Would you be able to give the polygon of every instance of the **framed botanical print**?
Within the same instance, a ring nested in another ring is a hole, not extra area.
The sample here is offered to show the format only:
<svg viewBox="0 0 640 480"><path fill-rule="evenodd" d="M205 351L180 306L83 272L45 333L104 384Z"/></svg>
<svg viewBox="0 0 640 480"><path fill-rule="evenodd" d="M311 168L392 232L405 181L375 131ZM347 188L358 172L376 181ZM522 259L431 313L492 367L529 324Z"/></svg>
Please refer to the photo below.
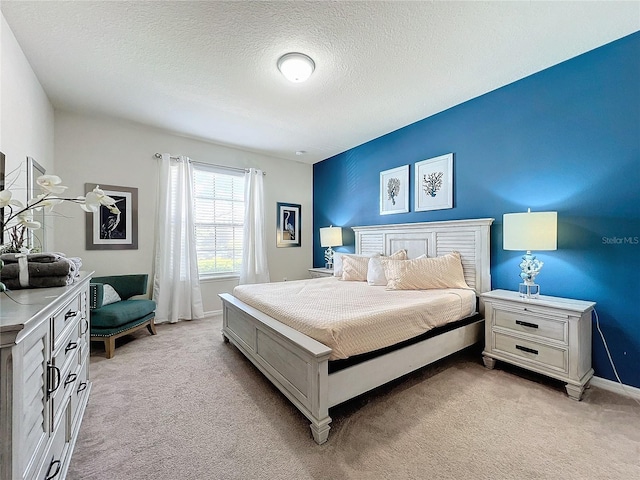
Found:
<svg viewBox="0 0 640 480"><path fill-rule="evenodd" d="M453 208L453 153L448 154L424 160L415 164L415 211L422 211Z"/></svg>
<svg viewBox="0 0 640 480"><path fill-rule="evenodd" d="M399 167L380 172L380 215L401 213L405 213L409 211L409 165Z"/></svg>

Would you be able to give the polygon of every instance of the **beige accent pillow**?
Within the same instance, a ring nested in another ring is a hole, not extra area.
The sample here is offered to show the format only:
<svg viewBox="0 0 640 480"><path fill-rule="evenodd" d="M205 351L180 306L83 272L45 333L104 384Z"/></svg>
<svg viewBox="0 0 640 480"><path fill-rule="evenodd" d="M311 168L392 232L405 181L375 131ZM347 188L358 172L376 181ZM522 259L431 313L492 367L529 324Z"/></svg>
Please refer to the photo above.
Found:
<svg viewBox="0 0 640 480"><path fill-rule="evenodd" d="M369 259L366 280L369 285L380 286L387 286L387 279L385 275L381 260L383 258L387 258L399 260L407 260L407 250L402 249L387 257L373 257Z"/></svg>
<svg viewBox="0 0 640 480"><path fill-rule="evenodd" d="M345 259L347 256L356 257L362 257L367 259L367 260L371 257L377 256L381 255L379 253L367 254L359 254L339 252L334 252L334 259L333 257L334 265L334 273L333 273L335 277L342 277L343 270L342 266L344 257Z"/></svg>
<svg viewBox="0 0 640 480"><path fill-rule="evenodd" d="M342 281L366 281L367 279L368 264L371 258L367 257L353 256L349 255L347 256L343 256L342 267Z"/></svg>
<svg viewBox="0 0 640 480"><path fill-rule="evenodd" d="M469 288L465 280L459 252L453 252L440 257L430 258L420 258L402 261L385 258L382 259L382 263L388 283L387 290L419 290L453 288Z"/></svg>

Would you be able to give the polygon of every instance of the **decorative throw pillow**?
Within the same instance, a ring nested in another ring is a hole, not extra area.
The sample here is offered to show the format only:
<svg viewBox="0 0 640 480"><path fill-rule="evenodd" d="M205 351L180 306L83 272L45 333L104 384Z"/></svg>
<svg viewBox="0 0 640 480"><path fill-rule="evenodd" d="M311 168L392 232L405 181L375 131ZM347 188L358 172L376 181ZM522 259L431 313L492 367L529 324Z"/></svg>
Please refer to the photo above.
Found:
<svg viewBox="0 0 640 480"><path fill-rule="evenodd" d="M108 284L103 284L103 300L102 304L103 306L121 301L121 297L119 295L112 286Z"/></svg>
<svg viewBox="0 0 640 480"><path fill-rule="evenodd" d="M403 249L398 251L387 257L371 257L369 260L366 281L367 279L368 284L374 286L387 286L387 279L384 272L381 259L386 258L400 260L406 260L407 256L407 251Z"/></svg>
<svg viewBox="0 0 640 480"><path fill-rule="evenodd" d="M460 254L455 251L440 257L430 258L426 257L402 261L382 258L382 262L387 280L387 290L418 290L452 288L469 288L465 281Z"/></svg>
<svg viewBox="0 0 640 480"><path fill-rule="evenodd" d="M362 257L367 259L371 257L377 256L381 255L379 253L369 254L356 254L336 252L335 251L333 260L334 262L334 276L341 278L343 273L343 262L344 258L348 256L353 257Z"/></svg>
<svg viewBox="0 0 640 480"><path fill-rule="evenodd" d="M345 255L343 258L342 266L343 272L341 277L343 281L367 281L367 276L368 263L371 259L365 256Z"/></svg>

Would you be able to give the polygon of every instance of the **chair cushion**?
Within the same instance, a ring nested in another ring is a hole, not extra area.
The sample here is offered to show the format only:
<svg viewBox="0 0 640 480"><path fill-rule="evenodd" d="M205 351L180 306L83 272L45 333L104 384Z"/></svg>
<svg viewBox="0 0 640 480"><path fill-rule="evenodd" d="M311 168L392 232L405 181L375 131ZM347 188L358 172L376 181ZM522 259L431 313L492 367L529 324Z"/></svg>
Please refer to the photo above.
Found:
<svg viewBox="0 0 640 480"><path fill-rule="evenodd" d="M136 299L134 300L126 300L106 305L100 308L90 311L91 323L91 327L104 328L115 328L131 322L143 317L155 311L156 305L155 301L144 299Z"/></svg>
<svg viewBox="0 0 640 480"><path fill-rule="evenodd" d="M136 326L143 324L155 316L155 311L143 317L133 321L117 327L109 328L100 328L92 326L90 331L92 340L97 337L109 337L131 329L135 329Z"/></svg>

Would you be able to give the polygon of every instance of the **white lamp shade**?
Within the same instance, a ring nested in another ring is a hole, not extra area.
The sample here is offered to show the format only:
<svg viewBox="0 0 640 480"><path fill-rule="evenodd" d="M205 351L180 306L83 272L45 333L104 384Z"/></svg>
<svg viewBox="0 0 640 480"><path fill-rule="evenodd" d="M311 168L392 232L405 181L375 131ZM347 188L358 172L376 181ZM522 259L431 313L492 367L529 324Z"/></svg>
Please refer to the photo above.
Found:
<svg viewBox="0 0 640 480"><path fill-rule="evenodd" d="M523 213L503 214L503 250L532 251L557 250L557 212L529 212Z"/></svg>
<svg viewBox="0 0 640 480"><path fill-rule="evenodd" d="M315 63L310 57L301 53L289 53L281 56L277 63L278 68L286 79L295 83L305 82L312 74L315 68Z"/></svg>
<svg viewBox="0 0 640 480"><path fill-rule="evenodd" d="M343 246L342 231L341 227L335 227L331 226L327 227L320 228L320 239L321 247L328 247Z"/></svg>

